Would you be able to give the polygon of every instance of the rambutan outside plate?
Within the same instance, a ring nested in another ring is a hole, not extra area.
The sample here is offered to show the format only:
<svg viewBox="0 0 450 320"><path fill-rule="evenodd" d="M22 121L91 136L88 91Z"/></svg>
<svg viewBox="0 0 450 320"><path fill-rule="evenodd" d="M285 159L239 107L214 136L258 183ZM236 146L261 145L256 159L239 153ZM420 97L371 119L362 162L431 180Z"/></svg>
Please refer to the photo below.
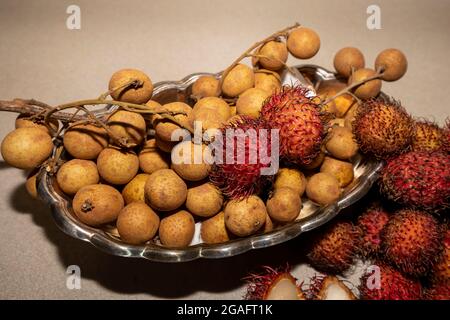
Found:
<svg viewBox="0 0 450 320"><path fill-rule="evenodd" d="M161 246L157 241L151 241L143 245L132 245L121 242L114 224L98 228L89 227L77 220L74 216L69 198L55 190L53 183L54 176L43 170L38 175L38 192L40 197L51 207L52 215L56 224L62 231L71 236L90 243L102 251L114 255L127 257L144 258L152 261L165 262L181 262L204 258L216 259L234 256L251 250L273 246L285 242L298 236L302 233L316 228L326 223L332 219L343 209L358 201L366 194L377 179L383 163L374 159L358 155L353 159L355 179L354 183L344 191L339 200L332 204L321 207L304 198L303 207L296 221L277 228L271 232L263 234L259 234L244 238L238 238L222 244L208 244L202 243L200 235L200 222L196 223L196 231L191 246L181 249L174 249ZM188 76L180 81L168 81L156 83L154 90L153 99L163 104L175 101L184 101L189 103L191 86L201 75L213 75L217 76L221 74L197 73ZM314 82L335 80L335 74L316 65L302 65L294 67ZM284 73L282 77L282 84L294 84L300 80L289 73ZM113 105L94 111L97 117L103 117L116 109ZM302 83L313 90L311 83L305 79L301 79Z"/></svg>

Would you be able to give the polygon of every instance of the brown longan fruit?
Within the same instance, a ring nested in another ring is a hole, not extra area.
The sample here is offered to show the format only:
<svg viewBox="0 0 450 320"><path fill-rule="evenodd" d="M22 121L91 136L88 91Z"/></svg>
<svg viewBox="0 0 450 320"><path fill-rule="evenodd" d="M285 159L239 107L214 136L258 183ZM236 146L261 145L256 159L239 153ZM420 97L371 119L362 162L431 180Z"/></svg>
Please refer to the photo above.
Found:
<svg viewBox="0 0 450 320"><path fill-rule="evenodd" d="M243 64L239 64L232 68L229 72L224 79L222 83L222 91L226 96L231 97L237 97L246 90L254 86L254 74L253 70L249 67Z"/></svg>
<svg viewBox="0 0 450 320"><path fill-rule="evenodd" d="M133 202L141 201L145 201L145 186L146 182L150 176L150 174L138 174L123 188L122 193L123 199L124 197L125 204L129 204Z"/></svg>
<svg viewBox="0 0 450 320"><path fill-rule="evenodd" d="M255 73L255 85L254 83L255 88L264 90L265 91L270 95L274 94L276 92L281 89L281 82L279 78L274 74L265 72L262 71L264 70L258 70L260 71Z"/></svg>
<svg viewBox="0 0 450 320"><path fill-rule="evenodd" d="M111 97L115 100L137 104L143 104L150 100L152 96L153 90L153 85L151 80L146 74L139 70L133 69L123 69L114 73L111 78L109 82L109 88ZM132 80L137 80L141 81L141 85L136 87L130 86L122 87L127 83Z"/></svg>
<svg viewBox="0 0 450 320"><path fill-rule="evenodd" d="M358 98L363 99L368 99L376 96L380 93L382 85L382 81L379 79L373 79L363 84L358 86L354 89L354 93ZM375 75L376 73L374 70L366 68L356 70L349 78L348 81L348 85L351 85L369 78Z"/></svg>
<svg viewBox="0 0 450 320"><path fill-rule="evenodd" d="M333 127L327 139L326 146L327 151L334 157L343 160L347 160L351 158L356 155L358 151L358 147L357 143L354 138L352 131L350 129L343 127Z"/></svg>
<svg viewBox="0 0 450 320"><path fill-rule="evenodd" d="M285 43L280 41L269 41L261 47L258 51L258 55L265 56L263 57L258 57L259 62L262 67L266 69L275 71L279 70L283 68L288 58L288 54L287 47Z"/></svg>
<svg viewBox="0 0 450 320"><path fill-rule="evenodd" d="M226 227L229 231L238 236L243 237L256 233L265 224L267 212L264 202L255 194L244 199L238 200L232 200L227 203L224 210Z"/></svg>
<svg viewBox="0 0 450 320"><path fill-rule="evenodd" d="M328 173L334 176L338 181L340 187L344 187L350 184L353 180L354 176L353 167L352 163L331 158L332 157L326 157L320 169L320 172Z"/></svg>
<svg viewBox="0 0 450 320"><path fill-rule="evenodd" d="M260 117L260 112L264 102L269 96L267 92L261 89L254 88L250 88L243 92L239 97L236 103L236 108L237 114L242 115L247 115L256 118Z"/></svg>
<svg viewBox="0 0 450 320"><path fill-rule="evenodd" d="M295 220L299 216L300 212L302 206L300 197L297 191L288 187L280 187L276 188L271 196L267 201L266 205L269 216L273 219L280 222L290 222Z"/></svg>
<svg viewBox="0 0 450 320"><path fill-rule="evenodd" d="M146 200L150 206L157 210L164 211L169 211L177 209L185 202L187 195L187 185L172 169L161 169L151 174L144 187Z"/></svg>
<svg viewBox="0 0 450 320"><path fill-rule="evenodd" d="M221 211L214 216L202 222L201 227L201 237L204 243L211 244L223 243L229 241L230 239L228 232L225 225L225 220L224 213L225 212Z"/></svg>
<svg viewBox="0 0 450 320"><path fill-rule="evenodd" d="M115 221L124 206L124 201L119 191L109 185L101 184L96 184L83 187L76 193L72 203L73 209L75 214L81 222L91 226L97 226Z"/></svg>
<svg viewBox="0 0 450 320"><path fill-rule="evenodd" d="M170 162L167 155L162 153L159 149L156 144L156 139L149 139L145 144L142 150L140 151L138 156L139 160L140 169L144 172L150 174L156 171L161 169L165 169L169 168Z"/></svg>
<svg viewBox="0 0 450 320"><path fill-rule="evenodd" d="M171 168L182 178L189 181L199 181L207 177L212 166L204 160L209 158L208 157L209 148L202 144L195 144L190 141L184 141L175 146L172 151L171 157L172 161Z"/></svg>
<svg viewBox="0 0 450 320"><path fill-rule="evenodd" d="M157 233L160 221L158 215L148 206L142 201L138 201L129 204L122 209L119 214L117 220L117 229L121 239L122 240L127 243L134 244L142 244L153 238Z"/></svg>
<svg viewBox="0 0 450 320"><path fill-rule="evenodd" d="M158 137L158 135L155 135L155 141L157 148L163 152L167 153L171 153L171 152L175 145L179 144L178 143L177 141L166 141Z"/></svg>
<svg viewBox="0 0 450 320"><path fill-rule="evenodd" d="M155 115L153 123L157 136L161 139L167 141L172 141L172 134L175 130L180 129L180 126L176 124L171 120L165 119L160 116ZM174 111L179 111L185 113L175 114L172 116L180 123L184 126L189 127L190 125L189 118L192 111L191 107L185 103L181 102L173 102L163 105L162 108L163 110Z"/></svg>
<svg viewBox="0 0 450 320"><path fill-rule="evenodd" d="M309 178L306 188L306 193L309 199L321 205L326 205L335 202L339 198L340 194L340 189L338 180L330 174L322 172L315 174Z"/></svg>
<svg viewBox="0 0 450 320"><path fill-rule="evenodd" d="M220 92L219 84L219 80L217 79L213 76L200 76L194 83L192 87L192 95L199 99L206 97L215 97L219 96Z"/></svg>
<svg viewBox="0 0 450 320"><path fill-rule="evenodd" d="M321 166L325 157L325 151L323 150L321 150L317 156L308 164L303 164L301 167L304 169L308 170L312 170L317 168Z"/></svg>
<svg viewBox="0 0 450 320"><path fill-rule="evenodd" d="M293 30L289 35L287 41L287 48L291 54L295 57L299 59L308 59L314 56L319 51L320 47L320 39L317 33L311 29L304 27L300 27Z"/></svg>
<svg viewBox="0 0 450 320"><path fill-rule="evenodd" d="M28 114L19 114L15 121L15 128L32 127L36 127L44 130L48 133L50 134L49 128L45 125L43 121L37 121L37 122L30 120L30 115ZM49 125L55 132L58 130L59 126L59 121L56 119L50 119Z"/></svg>
<svg viewBox="0 0 450 320"><path fill-rule="evenodd" d="M365 61L364 56L360 50L356 48L352 47L346 47L341 49L335 54L334 59L334 67L339 74L348 79L351 75L353 70L361 69L365 67Z"/></svg>
<svg viewBox="0 0 450 320"><path fill-rule="evenodd" d="M5 162L14 167L27 170L32 169L42 164L45 160L49 158L52 152L53 146L52 138L50 136L47 132L39 128L33 127L25 127L23 128L15 129L4 138L1 144L1 153Z"/></svg>
<svg viewBox="0 0 450 320"><path fill-rule="evenodd" d="M28 193L31 197L35 199L39 199L39 197L37 191L37 176L39 172L34 170L28 175L25 185L26 189Z"/></svg>
<svg viewBox="0 0 450 320"><path fill-rule="evenodd" d="M223 99L216 97L206 97L199 100L193 107L192 112L189 119L192 127L193 127L195 121L200 121L204 130L215 128L220 128L231 116L231 110L229 106Z"/></svg>
<svg viewBox="0 0 450 320"><path fill-rule="evenodd" d="M92 161L88 160L74 159L63 164L59 169L56 176L57 180L59 186L63 192L69 195L73 195L78 192L78 190L85 186L99 183L99 175L96 164Z"/></svg>
<svg viewBox="0 0 450 320"><path fill-rule="evenodd" d="M141 143L145 137L147 132L146 125L144 117L140 114L133 112L122 110L118 110L109 117L107 121L107 126L116 137L129 143L135 146Z"/></svg>
<svg viewBox="0 0 450 320"><path fill-rule="evenodd" d="M91 124L76 124L67 130L64 135L63 140L65 149L75 158L87 160L91 160L96 159L102 150L107 147L109 138L105 129Z"/></svg>
<svg viewBox="0 0 450 320"><path fill-rule="evenodd" d="M275 178L274 187L275 190L284 187L288 187L294 190L300 196L302 196L305 190L306 186L306 179L304 175L300 170L293 168L281 168L278 172Z"/></svg>
<svg viewBox="0 0 450 320"><path fill-rule="evenodd" d="M164 246L176 248L181 248L189 246L193 238L195 231L195 224L193 216L187 211L181 210L161 220L159 231L159 237L161 242Z"/></svg>
<svg viewBox="0 0 450 320"><path fill-rule="evenodd" d="M378 70L381 68L383 69L383 73L381 78L386 81L395 81L399 79L406 73L408 64L406 56L400 50L391 48L381 51L376 58L375 63L375 69Z"/></svg>
<svg viewBox="0 0 450 320"><path fill-rule="evenodd" d="M120 185L128 183L137 173L139 169L139 160L136 154L132 151L124 150L114 147L107 147L99 155L97 161L97 166L100 176L107 182L116 185Z"/></svg>
<svg viewBox="0 0 450 320"><path fill-rule="evenodd" d="M201 217L210 217L214 215L220 211L222 207L223 201L223 197L221 191L215 186L211 183L208 182L188 189L187 194L186 207L191 213Z"/></svg>

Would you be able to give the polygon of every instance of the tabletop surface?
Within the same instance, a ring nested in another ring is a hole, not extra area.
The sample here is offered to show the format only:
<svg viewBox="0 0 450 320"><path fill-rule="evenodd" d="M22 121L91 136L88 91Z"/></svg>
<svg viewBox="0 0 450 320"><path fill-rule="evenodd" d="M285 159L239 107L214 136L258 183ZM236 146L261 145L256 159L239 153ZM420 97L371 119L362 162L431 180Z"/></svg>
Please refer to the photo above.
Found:
<svg viewBox="0 0 450 320"><path fill-rule="evenodd" d="M430 118L441 124L450 113L446 98L450 71L447 65L450 48L450 0L416 1L376 1L381 11L381 29L369 30L366 23L369 16L367 9L374 1L370 0L322 1L310 0L268 1L264 0L118 1L76 1L81 11L81 30L67 29L68 8L74 1L33 1L1 0L0 7L0 99L33 98L54 104L94 97L105 91L111 74L121 68L132 67L145 71L154 82L179 79L188 74L201 71L215 72L223 69L252 44L276 31L297 22L316 30L321 36L321 50L313 59L302 61L290 58L289 64L312 63L331 69L334 52L345 46L356 46L364 52L367 66L371 67L378 52L389 47L399 48L408 56L408 73L398 82L383 84L383 91L399 99L413 116ZM303 280L315 273L307 267L301 254L302 239L222 260L200 260L179 264L164 264L106 255L90 245L66 236L54 225L48 208L28 196L24 186L26 173L10 167L0 160L0 298L99 299L164 299L171 298L212 299L240 299L244 291L242 278L260 265L278 265L288 262L293 268L294 275ZM67 269L71 265L78 265L81 271L81 290L67 289ZM3 112L0 116L0 139L13 129L16 114ZM360 266L348 272L348 278L356 285Z"/></svg>

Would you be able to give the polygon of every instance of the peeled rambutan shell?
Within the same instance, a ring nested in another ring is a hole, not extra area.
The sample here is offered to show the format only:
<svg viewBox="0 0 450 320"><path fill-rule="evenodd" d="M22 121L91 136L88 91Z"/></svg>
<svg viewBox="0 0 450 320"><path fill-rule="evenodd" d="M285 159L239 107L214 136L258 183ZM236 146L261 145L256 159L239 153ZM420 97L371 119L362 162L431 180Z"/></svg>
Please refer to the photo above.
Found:
<svg viewBox="0 0 450 320"><path fill-rule="evenodd" d="M317 300L356 300L356 298L352 291L340 280L334 276L324 276L326 277L315 276L311 280L309 292L310 296L310 299Z"/></svg>

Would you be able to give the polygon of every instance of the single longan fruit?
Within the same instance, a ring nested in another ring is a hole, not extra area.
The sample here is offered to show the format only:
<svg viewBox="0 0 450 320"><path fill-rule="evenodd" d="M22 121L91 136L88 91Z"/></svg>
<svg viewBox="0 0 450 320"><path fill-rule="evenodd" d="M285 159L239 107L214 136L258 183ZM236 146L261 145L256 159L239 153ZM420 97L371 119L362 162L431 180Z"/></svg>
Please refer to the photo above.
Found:
<svg viewBox="0 0 450 320"><path fill-rule="evenodd" d="M408 64L406 56L400 50L391 48L384 50L377 55L375 62L375 69L378 70L381 68L384 70L381 78L386 81L395 81L399 79L406 73Z"/></svg>
<svg viewBox="0 0 450 320"><path fill-rule="evenodd" d="M294 190L301 197L305 191L306 185L306 179L304 175L300 170L293 168L281 168L278 172L275 179L274 186L274 190L285 187L288 187Z"/></svg>
<svg viewBox="0 0 450 320"><path fill-rule="evenodd" d="M220 92L219 84L219 80L217 79L213 76L200 76L195 82L192 87L192 95L198 98L199 99L206 97L215 97L219 96Z"/></svg>
<svg viewBox="0 0 450 320"><path fill-rule="evenodd" d="M87 160L91 160L96 159L102 150L107 147L109 136L104 128L89 124L76 124L65 132L63 139L65 149L75 158Z"/></svg>
<svg viewBox="0 0 450 320"><path fill-rule="evenodd" d="M261 89L254 88L250 88L243 92L239 97L236 103L236 108L237 114L242 115L247 115L256 118L260 117L260 112L264 102L269 96L267 92Z"/></svg>
<svg viewBox="0 0 450 320"><path fill-rule="evenodd" d="M338 181L340 187L345 187L353 181L354 176L353 167L352 163L331 158L332 157L326 157L320 169L320 172L328 173L334 176Z"/></svg>
<svg viewBox="0 0 450 320"><path fill-rule="evenodd" d="M354 89L354 93L358 98L363 99L368 99L376 96L380 93L382 85L382 81L379 79L375 79L364 83L358 86ZM348 84L349 85L365 80L375 75L376 73L373 69L363 68L358 70L357 70L349 77Z"/></svg>
<svg viewBox="0 0 450 320"><path fill-rule="evenodd" d="M237 236L244 237L255 233L262 228L265 223L267 213L265 204L259 197L252 195L247 198L239 200L232 200L227 203L224 210L225 218L225 222L227 229Z"/></svg>
<svg viewBox="0 0 450 320"><path fill-rule="evenodd" d="M110 95L115 100L137 104L143 104L150 100L152 96L153 90L153 85L151 80L146 74L139 70L133 69L123 69L114 73L111 78L109 82L109 90L112 91ZM137 86L123 86L133 80L137 80L141 82L141 84Z"/></svg>
<svg viewBox="0 0 450 320"><path fill-rule="evenodd" d="M162 245L169 247L177 248L181 248L189 246L193 238L195 231L195 224L193 216L187 211L181 210L176 213L172 214L165 218L161 220L159 231L159 235Z"/></svg>
<svg viewBox="0 0 450 320"><path fill-rule="evenodd" d="M211 168L211 165L205 161L208 157L209 148L202 144L195 144L190 141L186 141L180 143L173 148L171 155L172 162L171 167L182 178L189 181L199 181L207 177Z"/></svg>
<svg viewBox="0 0 450 320"><path fill-rule="evenodd" d="M352 47L346 47L341 49L335 54L334 59L334 67L339 74L348 79L351 75L353 70L361 69L365 67L365 61L364 56L360 50L356 48Z"/></svg>
<svg viewBox="0 0 450 320"><path fill-rule="evenodd" d="M206 97L199 100L193 107L192 112L189 119L192 127L193 127L195 121L200 121L204 130L215 128L220 128L231 116L231 110L229 106L223 99L216 97Z"/></svg>
<svg viewBox="0 0 450 320"><path fill-rule="evenodd" d="M347 160L351 158L356 155L358 151L358 147L357 143L354 138L352 131L350 129L343 127L334 127L329 134L329 136L325 146L328 152L334 157L343 160Z"/></svg>
<svg viewBox="0 0 450 320"><path fill-rule="evenodd" d="M134 152L112 147L107 147L99 155L97 161L97 166L100 176L107 182L116 185L120 185L128 183L137 173L139 169L139 160L137 156Z"/></svg>
<svg viewBox="0 0 450 320"><path fill-rule="evenodd" d="M258 70L261 72L256 72L255 75L255 88L260 89L266 91L270 96L281 89L281 82L279 78L278 79L276 75L270 73L262 72L262 70Z"/></svg>
<svg viewBox="0 0 450 320"><path fill-rule="evenodd" d="M137 145L141 143L146 135L147 131L144 117L140 114L133 112L122 110L118 110L109 117L107 121L107 125L111 132L120 139L124 140L128 143L133 145Z"/></svg>
<svg viewBox="0 0 450 320"><path fill-rule="evenodd" d="M157 210L164 211L169 211L177 209L185 202L187 195L187 185L172 169L161 169L151 174L144 187L146 200L150 206Z"/></svg>
<svg viewBox="0 0 450 320"><path fill-rule="evenodd" d="M156 133L160 139L167 141L172 141L172 133L176 130L182 128L176 124L172 121L155 115L154 121L153 123ZM173 115L176 120L184 126L190 127L189 118L192 111L191 107L185 103L181 102L172 102L162 106L162 109L175 112L183 112L184 114L181 113ZM182 139L182 136L177 139Z"/></svg>
<svg viewBox="0 0 450 320"><path fill-rule="evenodd" d="M223 243L230 240L228 232L225 225L225 219L224 212L220 211L219 213L212 217L202 222L201 227L201 237L204 243L211 244Z"/></svg>
<svg viewBox="0 0 450 320"><path fill-rule="evenodd" d="M124 197L125 204L129 204L133 202L141 201L145 201L145 185L147 181L150 176L149 174L138 174L123 188L122 193L123 199Z"/></svg>
<svg viewBox="0 0 450 320"><path fill-rule="evenodd" d="M121 239L122 240L127 243L134 244L142 244L153 238L157 233L160 221L158 215L148 206L142 201L134 202L124 207L120 212L117 219L117 229Z"/></svg>
<svg viewBox="0 0 450 320"><path fill-rule="evenodd" d="M247 66L242 64L238 64L233 68L229 72L224 79L222 83L222 91L226 96L231 97L236 97L246 90L254 86L254 73L252 69Z"/></svg>
<svg viewBox="0 0 450 320"><path fill-rule="evenodd" d="M291 54L295 57L299 59L308 59L314 56L319 51L320 47L320 39L317 33L311 29L303 27L300 27L293 30L289 35L287 41L287 48Z"/></svg>
<svg viewBox="0 0 450 320"><path fill-rule="evenodd" d="M29 170L41 165L44 161L50 157L53 147L52 139L48 133L40 128L32 127L25 127L23 128L15 129L6 136L2 142L1 147L1 153L6 163L16 168Z"/></svg>
<svg viewBox="0 0 450 320"><path fill-rule="evenodd" d="M223 197L221 191L216 187L212 184L208 182L195 187L189 188L187 192L186 207L191 213L201 217L210 217L214 215L220 211L222 207L223 201Z"/></svg>
<svg viewBox="0 0 450 320"><path fill-rule="evenodd" d="M97 226L115 221L124 206L124 201L119 191L108 185L100 184L96 184L83 187L76 193L72 203L73 209L75 214L81 222L91 226Z"/></svg>
<svg viewBox="0 0 450 320"><path fill-rule="evenodd" d="M295 220L299 216L300 212L302 206L300 197L297 191L292 189L288 187L281 187L275 189L271 197L267 201L266 205L269 216L273 219L280 222L290 222Z"/></svg>
<svg viewBox="0 0 450 320"><path fill-rule="evenodd" d="M139 160L140 169L144 172L150 174L156 171L161 169L165 169L169 168L170 162L167 155L162 153L159 149L156 144L156 139L149 139L145 144L142 150L140 151L138 156Z"/></svg>
<svg viewBox="0 0 450 320"><path fill-rule="evenodd" d="M306 188L306 193L309 199L321 205L325 205L330 204L334 202L339 198L340 194L340 189L338 180L330 174L322 172L315 174L309 178Z"/></svg>
<svg viewBox="0 0 450 320"><path fill-rule="evenodd" d="M276 71L283 68L288 58L288 53L286 45L284 42L276 41L269 41L260 48L257 54L265 57L258 57L260 65L264 68L270 70Z"/></svg>
<svg viewBox="0 0 450 320"><path fill-rule="evenodd" d="M39 199L39 197L37 191L37 176L39 172L38 170L37 173L34 169L28 176L25 185L26 189L29 195L34 199Z"/></svg>
<svg viewBox="0 0 450 320"><path fill-rule="evenodd" d="M34 127L39 128L44 130L48 133L50 134L49 128L46 126L42 120L36 122L29 119L30 115L28 114L19 114L15 121L15 128L32 127ZM56 132L59 128L59 121L56 119L50 119L49 126Z"/></svg>
<svg viewBox="0 0 450 320"><path fill-rule="evenodd" d="M78 192L81 188L88 185L97 184L99 181L99 175L96 164L92 161L88 160L74 159L63 164L59 169L57 173L57 181L59 186L63 192L69 195L73 195Z"/></svg>

